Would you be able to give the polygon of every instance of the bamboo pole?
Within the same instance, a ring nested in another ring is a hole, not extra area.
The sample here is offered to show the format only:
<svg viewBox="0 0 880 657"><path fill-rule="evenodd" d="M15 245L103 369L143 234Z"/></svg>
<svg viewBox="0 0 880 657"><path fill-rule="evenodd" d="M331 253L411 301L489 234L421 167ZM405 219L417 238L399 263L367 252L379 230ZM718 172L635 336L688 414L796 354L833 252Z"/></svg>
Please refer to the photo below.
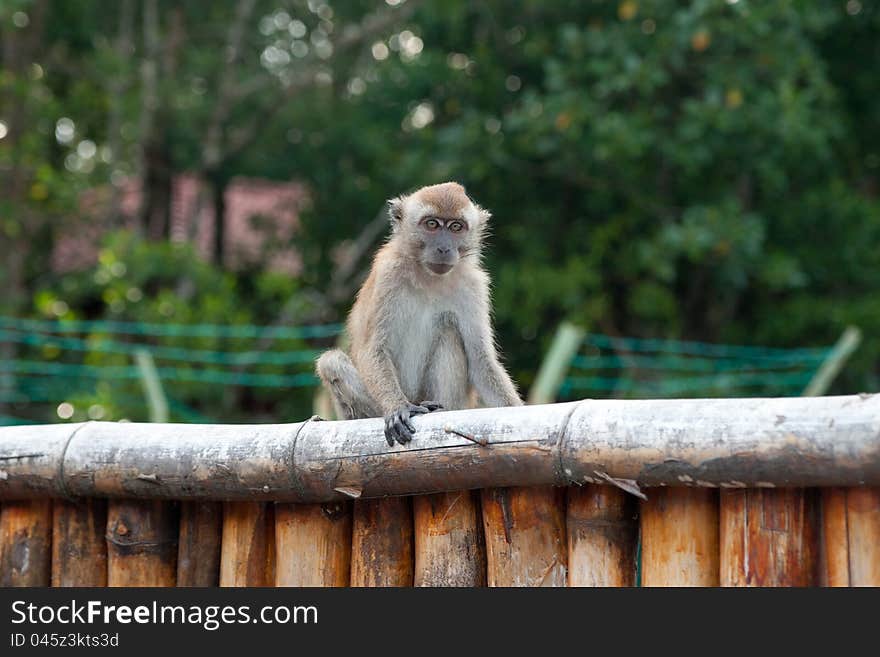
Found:
<svg viewBox="0 0 880 657"><path fill-rule="evenodd" d="M549 487L483 489L481 500L487 559L487 580L489 586L532 586L555 587L566 585L567 555L565 533L564 489Z"/></svg>
<svg viewBox="0 0 880 657"><path fill-rule="evenodd" d="M108 560L108 587L167 587L175 585L178 527L178 520L175 505L160 501L146 500L113 500L108 503L106 533Z"/></svg>
<svg viewBox="0 0 880 657"><path fill-rule="evenodd" d="M818 502L816 491L800 489L721 490L720 580L721 586L809 586L817 583L818 568L817 551L817 522Z"/></svg>
<svg viewBox="0 0 880 657"><path fill-rule="evenodd" d="M103 587L107 585L107 546L105 537L107 514L107 501L100 499L86 499L74 502L58 499L53 502L52 581L52 587Z"/></svg>
<svg viewBox="0 0 880 657"><path fill-rule="evenodd" d="M52 513L50 500L32 500L26 501L5 502L0 510L0 586L9 587L41 587L50 585L51 569Z"/></svg>
<svg viewBox="0 0 880 657"><path fill-rule="evenodd" d="M324 504L277 504L275 510L276 564L275 586L308 587L341 587L348 586L351 566L352 528L351 508L348 503L333 502Z"/></svg>
<svg viewBox="0 0 880 657"><path fill-rule="evenodd" d="M413 515L411 497L393 497L373 500L355 500L353 507L353 517L350 585L354 587L412 587L414 580Z"/></svg>
<svg viewBox="0 0 880 657"><path fill-rule="evenodd" d="M856 586L861 587L880 587L880 488L832 488L823 490L823 530L825 565L825 584L836 587Z"/></svg>
<svg viewBox="0 0 880 657"><path fill-rule="evenodd" d="M861 330L854 326L848 326L841 335L802 393L805 396L816 396L823 395L830 387L833 381L842 369L848 359L856 350L861 343L862 335Z"/></svg>
<svg viewBox="0 0 880 657"><path fill-rule="evenodd" d="M486 580L486 555L480 518L479 499L475 491L459 491L414 497L415 570L414 586L446 586L469 587L485 586Z"/></svg>
<svg viewBox="0 0 880 657"><path fill-rule="evenodd" d="M583 343L585 329L564 321L559 326L550 348L541 365L529 393L528 404L544 404L556 401L558 393L574 357Z"/></svg>
<svg viewBox="0 0 880 657"><path fill-rule="evenodd" d="M223 510L223 525L220 570L220 587L270 586L275 580L274 569L275 547L273 506L260 502L225 502Z"/></svg>
<svg viewBox="0 0 880 657"><path fill-rule="evenodd" d="M686 485L731 487L880 485L880 394L812 398L665 400L589 400L560 404L438 412L414 418L416 437L410 445L387 447L381 419L299 423L291 425L203 425L91 423L76 425L23 426L0 428L0 499L33 498L41 495L185 499L270 500L286 502L316 502L509 486L564 485L629 480L643 486ZM475 443L454 432L478 438Z"/></svg>
<svg viewBox="0 0 880 657"><path fill-rule="evenodd" d="M712 490L681 488L663 488L658 490L652 490L648 499L641 503L642 585L646 587L673 586L719 586L719 536L718 493Z"/></svg>
<svg viewBox="0 0 880 657"><path fill-rule="evenodd" d="M638 530L636 501L634 497L615 487L609 486L588 485L581 487L568 487L567 503L568 587L629 587L635 584L636 565L635 560Z"/></svg>
<svg viewBox="0 0 880 657"><path fill-rule="evenodd" d="M177 587L213 587L219 585L219 575L222 529L222 503L209 501L182 502L180 510L180 524L176 581Z"/></svg>
<svg viewBox="0 0 880 657"><path fill-rule="evenodd" d="M149 413L150 422L159 423L169 421L169 414L167 398L164 392L153 357L148 350L142 348L135 351L134 357L139 373Z"/></svg>

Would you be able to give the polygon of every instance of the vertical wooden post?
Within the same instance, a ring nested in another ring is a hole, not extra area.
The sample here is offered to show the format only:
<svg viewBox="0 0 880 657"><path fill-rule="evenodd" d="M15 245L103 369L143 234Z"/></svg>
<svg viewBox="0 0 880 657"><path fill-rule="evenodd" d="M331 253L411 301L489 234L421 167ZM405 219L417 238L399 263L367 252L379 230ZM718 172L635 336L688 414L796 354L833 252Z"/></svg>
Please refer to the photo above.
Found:
<svg viewBox="0 0 880 657"><path fill-rule="evenodd" d="M103 587L107 585L107 546L106 539L107 501L102 499L91 498L76 501L54 500L53 505L52 578L52 587Z"/></svg>
<svg viewBox="0 0 880 657"><path fill-rule="evenodd" d="M816 515L818 502L816 490L804 489L757 489L753 490L727 490L721 492L721 584L725 586L809 586L817 583L819 570ZM861 340L861 331L855 327L847 327L803 392L803 396L816 396L824 394L849 357L857 348Z"/></svg>
<svg viewBox="0 0 880 657"><path fill-rule="evenodd" d="M381 499L359 500L354 501L351 558L351 587L405 587L413 585L414 577L413 518L411 497L390 497Z"/></svg>
<svg viewBox="0 0 880 657"><path fill-rule="evenodd" d="M275 504L266 504L266 549L265 572L265 586L270 587L275 585L277 560L277 550L275 512Z"/></svg>
<svg viewBox="0 0 880 657"><path fill-rule="evenodd" d="M276 586L320 587L339 587L348 586L351 566L352 520L350 504L336 502L323 504L277 504L275 511L276 576L274 581Z"/></svg>
<svg viewBox="0 0 880 657"><path fill-rule="evenodd" d="M275 551L273 506L259 502L225 502L223 509L223 525L220 570L220 587L270 586L274 580L274 559Z"/></svg>
<svg viewBox="0 0 880 657"><path fill-rule="evenodd" d="M564 490L547 487L510 487L483 490L481 501L487 565L487 581L489 586L566 586L568 558L565 540ZM582 344L585 329L564 321L559 326L550 347L540 367L528 398L529 404L541 404L555 401L572 359Z"/></svg>
<svg viewBox="0 0 880 657"><path fill-rule="evenodd" d="M182 502L180 512L180 524L176 582L178 587L210 587L217 586L219 582L219 574L222 530L222 503L207 501Z"/></svg>
<svg viewBox="0 0 880 657"><path fill-rule="evenodd" d="M26 500L24 501L5 501L0 512L0 586L11 587L35 587L46 586L50 584L52 529L51 500Z"/></svg>
<svg viewBox="0 0 880 657"><path fill-rule="evenodd" d="M825 584L836 587L857 586L880 587L880 488L835 488L823 489L823 531L825 566Z"/></svg>
<svg viewBox="0 0 880 657"><path fill-rule="evenodd" d="M718 492L713 489L691 488L653 488L648 493L648 500L641 504L642 585L646 587L669 586L717 586L719 582L719 533Z"/></svg>
<svg viewBox="0 0 880 657"><path fill-rule="evenodd" d="M110 586L174 586L177 579L176 573L178 550L179 523L178 507L156 501L111 501L108 510L107 527L108 553L109 557L108 582ZM138 349L134 355L149 412L149 422L169 422L168 403L152 356L147 349Z"/></svg>
<svg viewBox="0 0 880 657"><path fill-rule="evenodd" d="M636 499L614 486L586 485L581 487L569 487L567 503L568 571L568 586L584 587L588 586L621 587L635 585L636 565L635 560L638 531Z"/></svg>
<svg viewBox="0 0 880 657"><path fill-rule="evenodd" d="M112 587L171 587L176 583L176 569L178 522L177 508L174 504L156 500L113 500L108 503L107 517L108 585Z"/></svg>
<svg viewBox="0 0 880 657"><path fill-rule="evenodd" d="M415 569L414 582L416 586L452 586L467 587L484 586L486 582L486 559L484 538L481 523L478 493L473 490L418 496L413 499L415 543Z"/></svg>
<svg viewBox="0 0 880 657"><path fill-rule="evenodd" d="M486 489L482 491L482 507L487 559L487 580L489 586L542 586L547 587L566 586L567 556L565 537L564 489L549 487L518 487Z"/></svg>
<svg viewBox="0 0 880 657"><path fill-rule="evenodd" d="M720 580L721 586L809 586L817 583L818 566L817 555L817 497L813 489L726 489L721 491L720 513L721 519L720 539L721 545Z"/></svg>

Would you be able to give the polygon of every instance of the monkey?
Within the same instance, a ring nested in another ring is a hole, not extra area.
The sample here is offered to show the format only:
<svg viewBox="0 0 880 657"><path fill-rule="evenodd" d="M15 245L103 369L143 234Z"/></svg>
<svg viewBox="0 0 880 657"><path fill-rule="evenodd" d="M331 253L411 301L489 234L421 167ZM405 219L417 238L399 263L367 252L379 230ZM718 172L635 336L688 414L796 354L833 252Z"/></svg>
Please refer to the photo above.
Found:
<svg viewBox="0 0 880 657"><path fill-rule="evenodd" d="M449 182L429 186L387 201L392 234L375 255L369 274L358 293L345 325L350 342L348 353L336 348L321 354L316 363L316 373L331 394L340 419L384 417L384 433L389 446L409 444L415 432L412 417L439 410L454 410L468 407L473 396L486 407L523 405L517 389L497 354L490 313L490 279L481 264L482 243L491 214L472 201L461 184Z"/></svg>

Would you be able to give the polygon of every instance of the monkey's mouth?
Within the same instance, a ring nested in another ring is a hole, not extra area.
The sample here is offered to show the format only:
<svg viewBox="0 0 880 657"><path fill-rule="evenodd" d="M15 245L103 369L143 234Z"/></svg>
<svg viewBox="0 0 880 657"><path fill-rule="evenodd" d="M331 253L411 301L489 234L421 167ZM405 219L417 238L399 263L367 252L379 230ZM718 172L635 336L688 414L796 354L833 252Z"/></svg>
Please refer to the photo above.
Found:
<svg viewBox="0 0 880 657"><path fill-rule="evenodd" d="M447 273L453 269L453 264L437 263L425 263L429 270L436 274L442 275Z"/></svg>

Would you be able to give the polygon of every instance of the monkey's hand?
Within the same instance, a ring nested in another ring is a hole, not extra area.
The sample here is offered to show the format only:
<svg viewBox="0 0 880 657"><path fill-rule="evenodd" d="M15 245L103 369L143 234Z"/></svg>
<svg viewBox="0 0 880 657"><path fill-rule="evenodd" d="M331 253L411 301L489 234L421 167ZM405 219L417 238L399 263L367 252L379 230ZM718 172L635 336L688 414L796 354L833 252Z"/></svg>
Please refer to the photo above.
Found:
<svg viewBox="0 0 880 657"><path fill-rule="evenodd" d="M396 440L401 446L411 441L415 428L410 419L413 415L425 414L443 408L439 403L427 401L419 405L408 403L400 407L391 413L385 416L385 436L389 446L393 446Z"/></svg>

